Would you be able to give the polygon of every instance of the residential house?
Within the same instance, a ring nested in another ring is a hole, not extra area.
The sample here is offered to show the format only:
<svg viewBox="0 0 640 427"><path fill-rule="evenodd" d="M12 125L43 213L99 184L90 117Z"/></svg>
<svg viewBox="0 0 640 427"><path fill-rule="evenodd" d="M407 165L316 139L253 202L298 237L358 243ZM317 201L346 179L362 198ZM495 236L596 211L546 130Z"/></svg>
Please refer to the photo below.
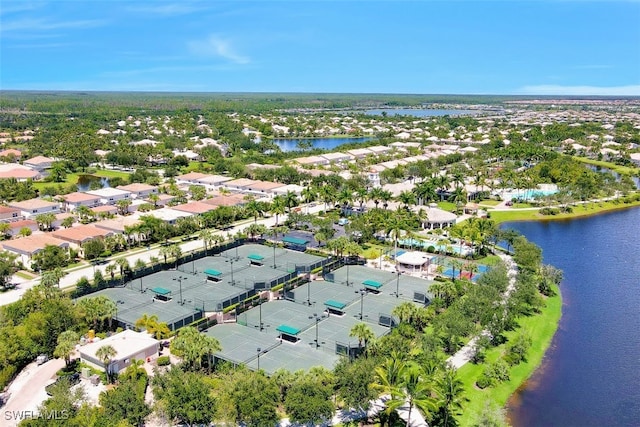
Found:
<svg viewBox="0 0 640 427"><path fill-rule="evenodd" d="M118 186L117 189L129 192L131 193L131 197L139 199L144 199L148 198L152 194L158 194L158 188L152 185L141 183L133 183L131 184Z"/></svg>
<svg viewBox="0 0 640 427"><path fill-rule="evenodd" d="M26 220L21 220L15 221L9 223L10 227L8 233L10 236L15 237L19 235L22 229L27 228L32 233L39 231L39 224L34 220L29 220L31 219Z"/></svg>
<svg viewBox="0 0 640 427"><path fill-rule="evenodd" d="M22 218L21 210L13 207L5 206L0 205L0 222L9 222L21 220Z"/></svg>
<svg viewBox="0 0 640 427"><path fill-rule="evenodd" d="M18 261L21 261L26 267L30 268L33 256L44 249L48 245L52 245L67 249L69 247L69 243L63 240L61 240L47 234L39 234L1 242L4 250L14 253L18 255Z"/></svg>
<svg viewBox="0 0 640 427"><path fill-rule="evenodd" d="M113 232L105 229L96 227L93 225L81 225L77 226L64 229L60 229L49 233L55 238L69 242L73 248L82 251L82 245L86 242L98 238L102 238L114 234Z"/></svg>
<svg viewBox="0 0 640 427"><path fill-rule="evenodd" d="M97 190L87 191L86 193L100 198L100 203L104 205L112 205L116 204L120 200L130 200L132 195L131 191L127 191L115 188L108 187Z"/></svg>
<svg viewBox="0 0 640 427"><path fill-rule="evenodd" d="M60 210L60 204L56 202L51 202L41 199L36 198L19 202L9 202L8 206L21 210L22 216L26 219L28 219L44 213L50 213L57 214Z"/></svg>
<svg viewBox="0 0 640 427"><path fill-rule="evenodd" d="M31 168L40 172L40 173L44 173L46 169L50 169L55 159L43 156L37 156L24 161L23 165Z"/></svg>
<svg viewBox="0 0 640 427"><path fill-rule="evenodd" d="M99 349L104 346L111 346L115 351L117 355L110 360L107 370L113 374L117 374L125 369L131 364L133 360L140 360L144 361L157 356L159 349L159 342L155 339L145 332L137 332L130 329L127 329L119 333L110 336L102 340L97 340L79 348L80 357L82 361L97 369L104 370L105 366L104 362L98 355Z"/></svg>
<svg viewBox="0 0 640 427"><path fill-rule="evenodd" d="M61 196L62 201L63 199L62 206L63 210L69 212L75 211L79 206L85 206L91 208L101 205L101 201L99 196L94 195L82 192L75 192Z"/></svg>

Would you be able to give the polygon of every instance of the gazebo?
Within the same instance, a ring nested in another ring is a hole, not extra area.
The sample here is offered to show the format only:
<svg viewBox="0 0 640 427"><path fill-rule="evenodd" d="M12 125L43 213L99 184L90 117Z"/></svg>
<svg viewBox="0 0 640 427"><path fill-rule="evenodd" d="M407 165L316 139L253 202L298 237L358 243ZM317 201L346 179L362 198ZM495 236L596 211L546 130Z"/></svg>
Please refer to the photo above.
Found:
<svg viewBox="0 0 640 427"><path fill-rule="evenodd" d="M439 208L430 206L430 207L424 209L427 217L422 223L422 228L432 230L439 229L443 229L455 225L457 217L456 215L450 212L443 210Z"/></svg>
<svg viewBox="0 0 640 427"><path fill-rule="evenodd" d="M431 255L422 252L412 251L408 251L398 256L397 259L400 269L411 272L418 272L426 270L428 268Z"/></svg>

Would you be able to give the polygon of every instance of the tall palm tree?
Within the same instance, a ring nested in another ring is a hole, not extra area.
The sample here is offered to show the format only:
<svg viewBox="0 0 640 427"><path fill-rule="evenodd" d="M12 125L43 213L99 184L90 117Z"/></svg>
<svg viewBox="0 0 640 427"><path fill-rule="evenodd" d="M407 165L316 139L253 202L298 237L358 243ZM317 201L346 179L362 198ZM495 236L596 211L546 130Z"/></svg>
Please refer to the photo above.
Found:
<svg viewBox="0 0 640 427"><path fill-rule="evenodd" d="M57 286L58 288L60 285L60 281L67 273L63 271L60 267L56 267L55 269L51 270L44 271L42 274L40 283L46 287L50 287L49 288Z"/></svg>
<svg viewBox="0 0 640 427"><path fill-rule="evenodd" d="M111 382L111 373L110 364L113 359L117 354L117 352L113 346L109 345L104 345L96 350L96 357L102 361L104 365L107 376L108 382Z"/></svg>
<svg viewBox="0 0 640 427"><path fill-rule="evenodd" d="M278 217L286 212L287 205L287 201L281 195L277 195L273 197L272 202L269 209L269 212L275 215L276 223L275 221L275 226L278 226Z"/></svg>
<svg viewBox="0 0 640 427"><path fill-rule="evenodd" d="M438 396L438 406L443 409L445 418L443 426L449 427L450 415L454 415L458 414L462 407L464 387L462 382L457 376L456 370L452 368L448 368L436 381L436 388Z"/></svg>
<svg viewBox="0 0 640 427"><path fill-rule="evenodd" d="M367 347L368 342L375 338L375 335L371 328L366 324L361 322L353 326L350 331L349 336L354 337L358 339L359 347Z"/></svg>
<svg viewBox="0 0 640 427"><path fill-rule="evenodd" d="M401 323L410 323L412 319L415 314L417 307L411 302L406 301L396 306L392 311L392 315L397 316Z"/></svg>
<svg viewBox="0 0 640 427"><path fill-rule="evenodd" d="M403 205L404 208L408 210L409 209L411 205L415 205L416 203L416 199L415 195L412 191L406 190L400 193L397 198L399 202Z"/></svg>
<svg viewBox="0 0 640 427"><path fill-rule="evenodd" d="M283 198L287 209L287 212L290 213L292 208L298 205L299 201L298 197L294 191L288 190L284 196Z"/></svg>
<svg viewBox="0 0 640 427"><path fill-rule="evenodd" d="M432 388L423 368L417 363L412 361L406 363L402 368L400 372L400 383L391 390L391 399L386 403L388 410L397 410L403 407L408 407L406 423L406 427L411 426L411 416L414 408L420 410L426 415L435 412L436 406L431 396L432 392Z"/></svg>
<svg viewBox="0 0 640 427"><path fill-rule="evenodd" d="M127 258L123 257L119 258L115 261L117 266L119 267L120 274L122 283L124 284L125 276L125 272L126 272L131 269L128 261Z"/></svg>

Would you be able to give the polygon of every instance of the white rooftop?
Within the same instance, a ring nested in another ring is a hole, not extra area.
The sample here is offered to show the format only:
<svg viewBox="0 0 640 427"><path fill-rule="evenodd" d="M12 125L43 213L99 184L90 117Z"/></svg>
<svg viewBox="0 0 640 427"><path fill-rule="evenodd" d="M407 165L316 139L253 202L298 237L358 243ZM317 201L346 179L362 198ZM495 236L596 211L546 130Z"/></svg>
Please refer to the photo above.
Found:
<svg viewBox="0 0 640 427"><path fill-rule="evenodd" d="M85 345L80 348L80 353L94 359L100 360L96 355L97 350L106 345L110 345L117 351L115 359L121 360L129 358L137 354L154 345L158 346L158 341L144 332L136 332L132 330L126 330L104 339Z"/></svg>
<svg viewBox="0 0 640 427"><path fill-rule="evenodd" d="M99 189L97 190L87 191L85 193L103 198L122 196L132 193L130 191L122 190L115 188L109 187Z"/></svg>

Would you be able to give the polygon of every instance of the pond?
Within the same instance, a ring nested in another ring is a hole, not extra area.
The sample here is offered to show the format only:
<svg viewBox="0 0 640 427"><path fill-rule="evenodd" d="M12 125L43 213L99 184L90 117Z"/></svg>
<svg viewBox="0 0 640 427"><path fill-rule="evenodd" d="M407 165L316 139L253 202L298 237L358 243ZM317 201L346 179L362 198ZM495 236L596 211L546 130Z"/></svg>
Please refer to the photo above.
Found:
<svg viewBox="0 0 640 427"><path fill-rule="evenodd" d="M88 191L92 189L92 183L99 183L100 187L97 188L102 188L109 187L109 179L105 177L99 177L94 175L88 174L81 174L78 178L77 186L79 192Z"/></svg>
<svg viewBox="0 0 640 427"><path fill-rule="evenodd" d="M276 138L272 141L279 146L281 150L286 152L291 151L303 151L312 148L316 149L318 148L327 150L331 150L341 145L351 143L360 143L372 140L372 137L339 137L335 138Z"/></svg>

